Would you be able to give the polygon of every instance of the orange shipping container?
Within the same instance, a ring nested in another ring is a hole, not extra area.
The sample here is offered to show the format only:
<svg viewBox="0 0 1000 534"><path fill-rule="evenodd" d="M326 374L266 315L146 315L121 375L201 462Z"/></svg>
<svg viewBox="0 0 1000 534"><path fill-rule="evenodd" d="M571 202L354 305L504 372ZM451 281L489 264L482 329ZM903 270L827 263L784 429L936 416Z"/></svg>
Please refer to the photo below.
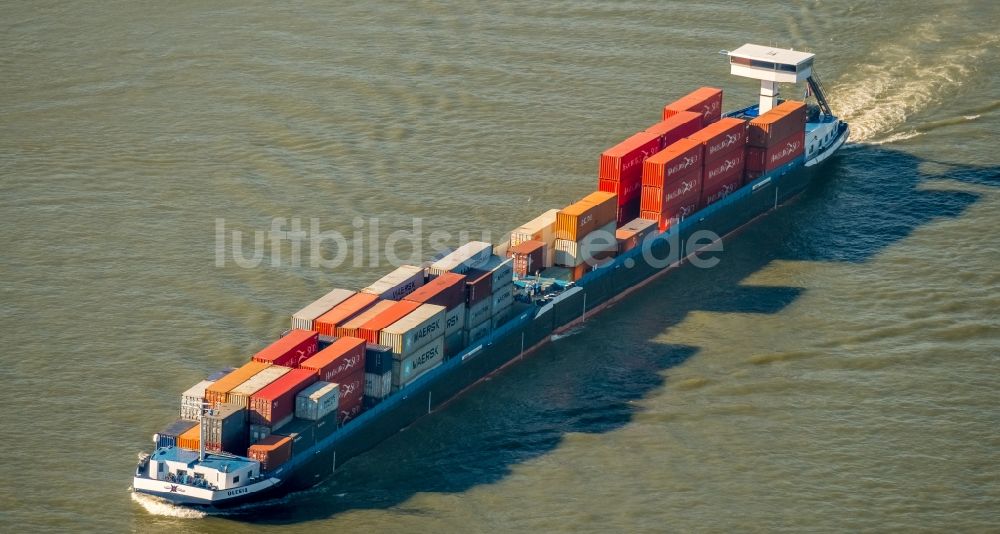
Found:
<svg viewBox="0 0 1000 534"><path fill-rule="evenodd" d="M228 393L233 389L254 376L271 365L263 362L251 361L234 370L206 388L205 393L205 398L207 402L211 403L213 407L221 403L228 402Z"/></svg>
<svg viewBox="0 0 1000 534"><path fill-rule="evenodd" d="M598 179L621 181L628 181L637 180L641 174L642 162L660 149L658 135L647 132L639 132L600 154Z"/></svg>
<svg viewBox="0 0 1000 534"><path fill-rule="evenodd" d="M659 137L660 142L658 151L663 149L683 138L691 135L698 131L702 126L702 116L698 113L686 111L682 111L677 113L654 125L646 129L646 132L655 134Z"/></svg>
<svg viewBox="0 0 1000 534"><path fill-rule="evenodd" d="M643 171L643 186L663 187L678 177L701 169L703 162L703 145L698 141L686 138L675 143L645 161Z"/></svg>
<svg viewBox="0 0 1000 534"><path fill-rule="evenodd" d="M663 120L684 111L696 112L702 115L702 126L706 126L720 119L722 106L722 90L710 87L702 87L676 101L666 105L663 110Z"/></svg>
<svg viewBox="0 0 1000 534"><path fill-rule="evenodd" d="M394 305L399 301L391 300L381 300L362 312L336 328L333 334L339 337L343 337L347 336L354 337L360 337L358 333L360 328L369 321Z"/></svg>
<svg viewBox="0 0 1000 534"><path fill-rule="evenodd" d="M806 107L804 103L799 101L785 101L762 115L750 121L748 134L750 146L768 148L773 144L805 131L806 119Z"/></svg>
<svg viewBox="0 0 1000 534"><path fill-rule="evenodd" d="M314 327L323 335L335 335L335 331L338 325L346 322L358 314L362 312L379 300L378 296L366 293L356 293L315 320Z"/></svg>
<svg viewBox="0 0 1000 534"><path fill-rule="evenodd" d="M373 344L378 344L381 330L389 326L398 321L423 304L412 301L404 300L398 302L367 322L359 328L357 336Z"/></svg>
<svg viewBox="0 0 1000 534"><path fill-rule="evenodd" d="M200 437L201 429L200 424L197 424L177 437L177 446L180 448L190 450L199 450L200 446Z"/></svg>
<svg viewBox="0 0 1000 534"><path fill-rule="evenodd" d="M617 212L617 195L611 193L598 191L591 194L579 201L559 211L556 216L555 233L555 238L576 241L596 229L616 220Z"/></svg>
<svg viewBox="0 0 1000 534"><path fill-rule="evenodd" d="M700 130L688 137L704 144L704 158L706 162L714 161L718 158L735 151L744 151L747 141L747 135L748 123L742 119L727 117Z"/></svg>
<svg viewBox="0 0 1000 534"><path fill-rule="evenodd" d="M318 333L311 330L293 329L282 337L258 352L253 356L252 360L278 365L294 367L315 353L318 347Z"/></svg>
<svg viewBox="0 0 1000 534"><path fill-rule="evenodd" d="M247 456L251 459L260 462L262 471L271 471L277 469L291 458L292 448L292 438L287 436L271 435L264 438L257 443L249 447Z"/></svg>

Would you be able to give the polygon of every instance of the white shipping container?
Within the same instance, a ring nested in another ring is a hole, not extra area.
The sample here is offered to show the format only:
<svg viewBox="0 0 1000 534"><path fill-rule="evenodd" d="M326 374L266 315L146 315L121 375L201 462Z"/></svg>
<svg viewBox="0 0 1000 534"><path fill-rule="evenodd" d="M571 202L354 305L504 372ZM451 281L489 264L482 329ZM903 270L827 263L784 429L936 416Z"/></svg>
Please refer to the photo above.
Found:
<svg viewBox="0 0 1000 534"><path fill-rule="evenodd" d="M515 229L511 232L510 245L515 246L526 241L536 240L551 244L554 238L554 228L556 220L556 214L561 210L557 209L550 209L531 221Z"/></svg>
<svg viewBox="0 0 1000 534"><path fill-rule="evenodd" d="M467 308L465 316L465 323L464 328L467 330L479 325L490 318L492 309L491 307L492 299L485 299L472 306Z"/></svg>
<svg viewBox="0 0 1000 534"><path fill-rule="evenodd" d="M205 392L206 388L214 383L215 381L203 380L182 393L181 397L180 412L181 419L194 421L198 421L200 417L203 404L205 400Z"/></svg>
<svg viewBox="0 0 1000 534"><path fill-rule="evenodd" d="M382 330L379 335L379 343L391 347L393 351L393 359L400 360L406 358L413 352L421 348L431 340L444 334L445 327L446 309L442 306L430 304L423 304L399 320Z"/></svg>
<svg viewBox="0 0 1000 534"><path fill-rule="evenodd" d="M494 246L493 251L493 256L498 256L505 259L508 255L508 251L511 246L509 240Z"/></svg>
<svg viewBox="0 0 1000 534"><path fill-rule="evenodd" d="M490 300L491 304L490 311L490 316L496 315L497 311L510 306L513 302L513 283L509 283L501 288L495 288L492 296Z"/></svg>
<svg viewBox="0 0 1000 534"><path fill-rule="evenodd" d="M334 289L322 297L292 315L291 320L291 328L297 328L307 330L313 330L315 318L316 319L354 294L354 291L345 289Z"/></svg>
<svg viewBox="0 0 1000 534"><path fill-rule="evenodd" d="M514 246L527 241L535 240L545 243L545 247L543 257L544 266L549 267L553 266L554 258L554 246L555 234L554 229L556 218L556 214L561 210L557 209L552 209L547 211L535 219L512 231L510 241L510 246Z"/></svg>
<svg viewBox="0 0 1000 534"><path fill-rule="evenodd" d="M456 250L431 264L429 271L431 275L439 275L445 272L453 272L457 274L464 274L473 268L476 268L489 259L493 251L493 246L489 243L478 241L473 241L463 245Z"/></svg>
<svg viewBox="0 0 1000 534"><path fill-rule="evenodd" d="M564 266L574 267L587 261L594 262L594 257L600 253L617 251L617 239L615 235L616 223L612 222L605 226L591 232L578 241L574 241L559 239L555 240L555 264Z"/></svg>
<svg viewBox="0 0 1000 534"><path fill-rule="evenodd" d="M402 360L393 362L392 382L393 388L402 388L424 374L442 363L444 356L444 336L440 335L435 339L431 341Z"/></svg>
<svg viewBox="0 0 1000 534"><path fill-rule="evenodd" d="M466 348L480 341L491 334L492 330L492 322L489 316L487 316L487 320L476 326L470 329L467 329L466 344Z"/></svg>
<svg viewBox="0 0 1000 534"><path fill-rule="evenodd" d="M339 401L339 385L331 382L319 381L314 383L297 394L295 402L295 417L308 420L316 421L337 410Z"/></svg>
<svg viewBox="0 0 1000 534"><path fill-rule="evenodd" d="M510 318L513 307L512 305L507 305L506 307L496 310L494 314L491 318L491 326L492 330L496 330L499 326L505 323Z"/></svg>
<svg viewBox="0 0 1000 534"><path fill-rule="evenodd" d="M382 374L370 373L365 373L365 382L364 395L376 399L384 399L392 392L392 370Z"/></svg>
<svg viewBox="0 0 1000 534"><path fill-rule="evenodd" d="M423 285L424 281L424 268L416 266L403 265L360 291L364 293L374 294L383 299L399 301Z"/></svg>
<svg viewBox="0 0 1000 534"><path fill-rule="evenodd" d="M491 256L484 266L478 269L491 273L491 288L497 288L513 282L513 258L508 258L495 256Z"/></svg>
<svg viewBox="0 0 1000 534"><path fill-rule="evenodd" d="M465 326L466 312L466 306L464 303L455 307L450 310L446 311L445 322L445 335L447 336L451 335L455 332L460 330Z"/></svg>
<svg viewBox="0 0 1000 534"><path fill-rule="evenodd" d="M291 370L289 367L277 366L272 365L264 369L232 390L228 393L227 402L231 404L236 404L244 408L248 408L250 396L276 380Z"/></svg>

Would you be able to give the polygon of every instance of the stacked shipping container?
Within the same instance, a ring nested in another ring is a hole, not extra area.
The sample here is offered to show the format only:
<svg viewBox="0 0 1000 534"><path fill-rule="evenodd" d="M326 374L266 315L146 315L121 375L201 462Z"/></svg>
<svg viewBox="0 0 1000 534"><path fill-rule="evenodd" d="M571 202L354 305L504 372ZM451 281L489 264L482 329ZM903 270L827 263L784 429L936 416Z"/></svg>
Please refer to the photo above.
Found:
<svg viewBox="0 0 1000 534"><path fill-rule="evenodd" d="M690 111L681 111L644 130L647 132L658 135L660 140L659 146L656 152L660 151L683 138L688 136L698 131L702 126L703 118L701 114ZM641 167L640 169L640 180L641 178Z"/></svg>
<svg viewBox="0 0 1000 534"><path fill-rule="evenodd" d="M357 315L363 312L373 305L379 300L378 296L367 293L356 293L317 318L314 322L315 329L322 335L332 336L336 334L336 329Z"/></svg>
<svg viewBox="0 0 1000 534"><path fill-rule="evenodd" d="M556 214L560 211L557 209L552 209L547 211L538 217L512 231L509 242L511 247L515 247L526 241L538 241L543 243L545 247L542 261L545 267L551 267L553 264L553 253L554 249Z"/></svg>
<svg viewBox="0 0 1000 534"><path fill-rule="evenodd" d="M617 197L613 193L598 191L563 209L557 214L556 229L556 265L571 269L571 279L575 280L588 272L599 260L615 255L616 247L607 243L614 243L614 233L617 223ZM598 230L598 238L587 237Z"/></svg>
<svg viewBox="0 0 1000 534"><path fill-rule="evenodd" d="M370 345L366 346L364 375L365 379L363 403L366 408L376 405L389 395L392 390L392 373L393 361L391 348L381 345Z"/></svg>
<svg viewBox="0 0 1000 534"><path fill-rule="evenodd" d="M472 241L461 246L456 250L433 263L431 265L428 271L431 276L436 276L446 272L452 272L458 274L463 274L485 262L492 254L493 250L493 246L489 243L477 241Z"/></svg>
<svg viewBox="0 0 1000 534"><path fill-rule="evenodd" d="M393 375L393 385L398 388L404 387L413 380L443 362L446 309L442 305L411 303L419 306L416 310L381 331L380 344L390 347L395 361ZM427 350L428 346L435 348L432 352Z"/></svg>
<svg viewBox="0 0 1000 534"><path fill-rule="evenodd" d="M509 248L509 254L513 261L513 273L519 277L526 277L535 275L545 268L545 264L544 260L546 247L544 242L535 240L529 240L520 243Z"/></svg>
<svg viewBox="0 0 1000 534"><path fill-rule="evenodd" d="M740 187L743 179L747 136L747 122L737 118L723 118L694 134L689 138L702 144L704 157L704 171L700 207L704 207L724 197Z"/></svg>
<svg viewBox="0 0 1000 534"><path fill-rule="evenodd" d="M615 194L617 203L616 220L620 226L638 214L641 189L642 165L645 159L657 152L660 148L660 135L649 132L639 132L601 154L598 173L598 187L600 191Z"/></svg>
<svg viewBox="0 0 1000 534"><path fill-rule="evenodd" d="M746 181L755 179L765 173L787 164L804 153L805 137L805 126L807 118L805 103L797 101L785 101L769 111L750 121L748 132L748 146L746 160Z"/></svg>
<svg viewBox="0 0 1000 534"><path fill-rule="evenodd" d="M219 379L205 389L205 401L213 407L223 403L227 402L229 392L258 373L270 366L270 364L256 361L250 361Z"/></svg>
<svg viewBox="0 0 1000 534"><path fill-rule="evenodd" d="M392 300L400 300L424 284L424 268L415 266L403 265L386 275L367 287L362 289L361 292L376 295L381 299Z"/></svg>
<svg viewBox="0 0 1000 534"><path fill-rule="evenodd" d="M314 321L319 317L348 298L355 294L354 291L343 289L334 289L319 299L308 305L291 316L291 328L295 329L314 330Z"/></svg>
<svg viewBox="0 0 1000 534"><path fill-rule="evenodd" d="M316 372L310 369L293 369L251 396L249 403L249 415L250 423L257 425L268 426L275 430L291 420L294 414L296 394L318 380Z"/></svg>
<svg viewBox="0 0 1000 534"><path fill-rule="evenodd" d="M674 221L682 219L697 210L700 199L702 185L703 159L703 145L697 141L685 138L669 146L645 161L643 172L643 188L641 206L641 217L645 219L657 220L661 231L665 230Z"/></svg>
<svg viewBox="0 0 1000 534"><path fill-rule="evenodd" d="M466 313L465 298L466 276L448 272L440 275L419 290L410 295L407 299L422 304L432 304L441 306L445 308L445 317L444 334L446 338L445 343L445 358L460 351L464 344L463 328L465 323Z"/></svg>
<svg viewBox="0 0 1000 534"><path fill-rule="evenodd" d="M295 367L300 363L314 354L318 347L318 332L299 329L293 329L287 334L253 356L251 360L276 365Z"/></svg>
<svg viewBox="0 0 1000 534"><path fill-rule="evenodd" d="M338 413L338 421L342 422L360 413L366 365L366 341L360 338L350 337L343 337L334 341L331 345L309 360L302 364L302 368L314 371L318 379L322 381L338 384L339 388Z"/></svg>
<svg viewBox="0 0 1000 534"><path fill-rule="evenodd" d="M352 337L361 338L360 329L373 319L377 317L397 303L395 300L380 300L365 310L345 322L338 325L334 330L336 337Z"/></svg>
<svg viewBox="0 0 1000 534"><path fill-rule="evenodd" d="M193 421L197 421L201 415L203 406L205 402L205 390L215 382L211 380L203 380L194 386L183 392L181 396L180 415L181 419Z"/></svg>
<svg viewBox="0 0 1000 534"><path fill-rule="evenodd" d="M682 112L686 111L699 113L702 117L702 128L720 119L721 115L723 94L721 89L707 87L703 87L665 106L663 110L663 119L667 119Z"/></svg>

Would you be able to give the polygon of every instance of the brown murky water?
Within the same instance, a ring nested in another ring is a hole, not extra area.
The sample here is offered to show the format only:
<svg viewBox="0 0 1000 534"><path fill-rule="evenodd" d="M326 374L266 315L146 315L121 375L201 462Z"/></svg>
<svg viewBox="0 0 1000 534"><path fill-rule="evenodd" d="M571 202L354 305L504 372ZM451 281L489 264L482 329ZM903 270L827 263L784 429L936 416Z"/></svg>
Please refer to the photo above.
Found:
<svg viewBox="0 0 1000 534"><path fill-rule="evenodd" d="M236 532L251 526L289 532L881 530L990 531L1000 522L1000 326L1000 218L1000 92L996 3L984 1L915 6L906 2L801 2L782 7L721 3L435 3L327 4L80 2L4 3L0 37L0 226L6 236L0 256L0 339L3 343L0 530ZM381 240L420 217L426 242L432 230L490 232L494 236L594 188L597 153L656 120L663 103L701 85L725 86L729 108L754 98L755 84L730 77L719 51L748 41L813 50L835 110L852 122L857 142L824 167L816 184L796 202L728 243L717 269L688 269L667 278L344 467L335 479L307 493L232 517L209 517L130 498L128 487L136 452L150 447L149 435L174 418L179 392L217 368L238 363L282 330L289 314L332 286L359 287L389 269L349 260L336 270L292 263L290 249L268 250L257 268L242 268L216 240L217 220L246 236L270 229L275 218L310 220L350 236L355 218L379 218Z"/></svg>

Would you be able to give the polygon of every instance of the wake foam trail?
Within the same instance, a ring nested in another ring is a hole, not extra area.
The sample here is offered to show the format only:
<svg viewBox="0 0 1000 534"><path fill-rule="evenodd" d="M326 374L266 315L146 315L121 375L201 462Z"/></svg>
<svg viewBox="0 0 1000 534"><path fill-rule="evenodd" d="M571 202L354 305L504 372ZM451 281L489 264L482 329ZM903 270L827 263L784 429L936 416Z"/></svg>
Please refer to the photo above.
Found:
<svg viewBox="0 0 1000 534"><path fill-rule="evenodd" d="M913 115L951 98L976 69L976 62L985 56L1000 40L1000 35L979 35L970 45L935 53L932 57L914 56L915 48L905 43L881 48L878 53L884 62L858 65L855 80L841 81L831 88L831 106L851 124L853 141L879 144L914 137L924 129L918 128L908 133L896 133L894 138L886 136ZM914 30L910 35L927 35L931 30L922 26Z"/></svg>
<svg viewBox="0 0 1000 534"><path fill-rule="evenodd" d="M177 518L190 519L200 519L206 517L207 513L189 508L178 506L152 496L134 492L131 492L131 498L149 513L153 515Z"/></svg>

